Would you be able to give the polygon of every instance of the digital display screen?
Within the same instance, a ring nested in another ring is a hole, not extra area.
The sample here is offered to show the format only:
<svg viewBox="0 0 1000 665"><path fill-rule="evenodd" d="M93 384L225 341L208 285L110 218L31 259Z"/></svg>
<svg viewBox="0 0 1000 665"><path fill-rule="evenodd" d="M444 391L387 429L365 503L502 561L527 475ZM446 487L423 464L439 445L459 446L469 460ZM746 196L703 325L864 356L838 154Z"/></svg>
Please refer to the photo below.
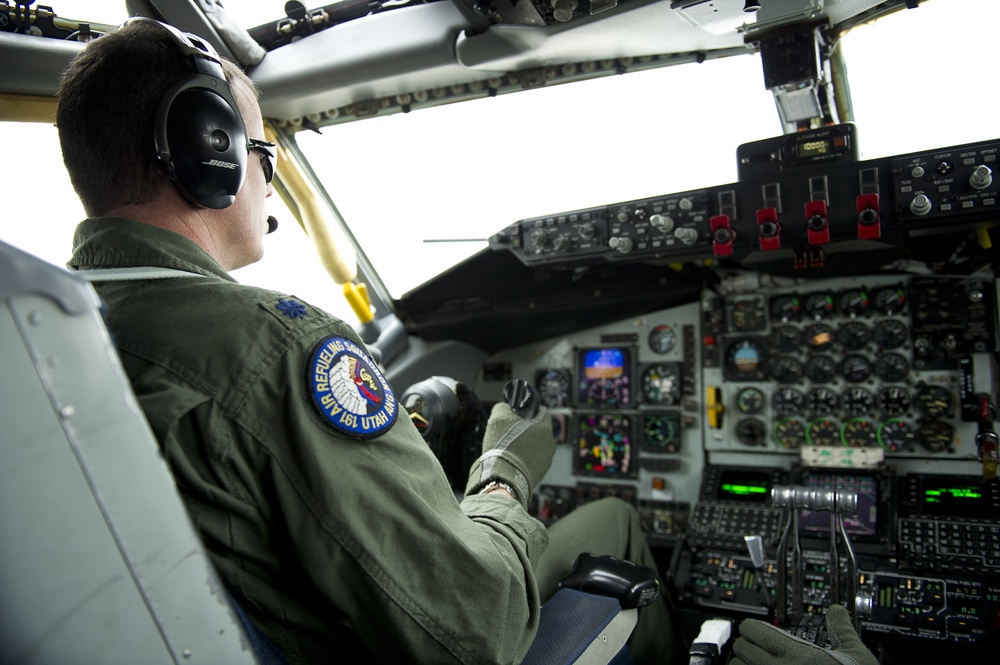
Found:
<svg viewBox="0 0 1000 665"><path fill-rule="evenodd" d="M829 139L821 139L801 142L797 144L797 156L800 158L806 158L830 154L833 150L833 145Z"/></svg>
<svg viewBox="0 0 1000 665"><path fill-rule="evenodd" d="M637 475L631 416L618 414L588 414L579 416L577 448L574 464L574 471L580 475L631 478Z"/></svg>
<svg viewBox="0 0 1000 665"><path fill-rule="evenodd" d="M622 348L601 348L597 349L582 349L579 353L578 394L578 404L585 406L624 406L632 403L631 388L630 350Z"/></svg>
<svg viewBox="0 0 1000 665"><path fill-rule="evenodd" d="M922 512L929 515L952 516L967 516L971 517L989 514L988 508L989 502L987 495L983 488L973 483L951 482L933 482L925 479L920 490L920 499Z"/></svg>
<svg viewBox="0 0 1000 665"><path fill-rule="evenodd" d="M858 493L857 515L843 515L845 531L851 536L861 539L876 539L878 532L878 483L876 477L864 475L815 474L810 474L804 478L803 484L808 487L839 490ZM830 526L830 511L817 511L801 510L799 517L799 527L802 531L828 534Z"/></svg>
<svg viewBox="0 0 1000 665"><path fill-rule="evenodd" d="M771 477L769 473L748 471L726 470L720 475L716 498L723 500L763 503L770 499Z"/></svg>

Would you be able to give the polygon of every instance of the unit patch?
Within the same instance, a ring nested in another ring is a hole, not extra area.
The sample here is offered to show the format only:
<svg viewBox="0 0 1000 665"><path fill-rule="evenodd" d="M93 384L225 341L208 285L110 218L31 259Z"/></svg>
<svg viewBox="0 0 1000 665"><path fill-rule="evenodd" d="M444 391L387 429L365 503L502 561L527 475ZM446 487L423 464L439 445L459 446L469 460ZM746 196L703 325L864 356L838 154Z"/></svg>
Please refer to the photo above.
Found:
<svg viewBox="0 0 1000 665"><path fill-rule="evenodd" d="M328 337L316 347L307 364L307 384L315 405L323 419L336 430L353 437L365 439L377 436L388 430L394 423L398 414L398 404L389 384L375 364L362 348L350 340L338 337Z"/></svg>

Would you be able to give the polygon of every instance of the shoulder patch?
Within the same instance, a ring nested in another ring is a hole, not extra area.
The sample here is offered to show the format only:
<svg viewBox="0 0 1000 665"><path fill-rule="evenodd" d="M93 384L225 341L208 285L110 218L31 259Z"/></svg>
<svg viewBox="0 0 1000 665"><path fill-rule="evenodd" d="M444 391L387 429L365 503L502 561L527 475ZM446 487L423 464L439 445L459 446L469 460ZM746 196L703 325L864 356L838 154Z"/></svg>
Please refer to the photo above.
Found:
<svg viewBox="0 0 1000 665"><path fill-rule="evenodd" d="M360 439L373 438L387 431L394 423L398 414L398 404L389 384L374 362L360 346L347 339L339 337L327 337L317 345L307 361L307 385L315 407L325 422L339 432Z"/></svg>

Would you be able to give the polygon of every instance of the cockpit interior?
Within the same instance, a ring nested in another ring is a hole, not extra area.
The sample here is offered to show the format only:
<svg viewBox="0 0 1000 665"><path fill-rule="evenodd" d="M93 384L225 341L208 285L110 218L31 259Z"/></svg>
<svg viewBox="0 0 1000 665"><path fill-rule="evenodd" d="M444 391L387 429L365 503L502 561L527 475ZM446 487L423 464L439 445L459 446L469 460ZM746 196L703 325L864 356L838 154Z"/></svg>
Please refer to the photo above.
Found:
<svg viewBox="0 0 1000 665"><path fill-rule="evenodd" d="M635 506L689 641L707 618L764 618L810 642L829 646L822 616L832 603L847 606L863 641L882 662L995 663L1000 649L1000 444L998 436L998 244L1000 239L1000 128L986 42L968 35L998 15L989 2L924 0L349 0L322 6L274 2L252 18L213 0L131 0L113 3L119 16L146 15L203 37L245 70L258 87L269 138L279 145L275 242L295 242L292 264L246 268L249 280L303 280L282 287L334 312L358 330L459 492L479 450L480 418L513 379L527 380L551 414L558 447L551 468L534 492L529 510L546 525L601 497L615 496ZM73 54L121 21L88 17L89 3L43 5L7 0L0 7L0 120L9 131L23 123L51 125L59 76ZM0 239L66 259L69 239L15 239L16 199L28 199L35 226L63 214L27 194L44 176L10 171ZM954 17L956 42L904 27L909 14ZM845 41L867 30L881 56L854 59ZM862 107L886 110L887 124L866 127ZM639 96L623 100L608 86L635 80ZM885 96L861 97L863 72ZM910 46L878 50L881 31ZM956 131L939 144L928 138L937 125ZM550 94L588 90L548 107ZM440 155L453 172L429 171ZM894 124L903 128L895 144L884 139ZM759 95L746 103L739 93L746 84ZM441 119L429 130L417 125L424 117ZM57 143L46 158L60 170ZM947 111L925 111L933 97Z"/></svg>

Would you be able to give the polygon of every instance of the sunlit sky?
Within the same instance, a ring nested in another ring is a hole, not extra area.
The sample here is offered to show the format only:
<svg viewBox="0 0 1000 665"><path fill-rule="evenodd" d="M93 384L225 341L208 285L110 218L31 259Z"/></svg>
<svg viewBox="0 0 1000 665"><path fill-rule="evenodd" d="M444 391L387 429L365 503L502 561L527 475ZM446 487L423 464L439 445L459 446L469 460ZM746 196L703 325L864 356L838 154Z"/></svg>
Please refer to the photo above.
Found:
<svg viewBox="0 0 1000 665"><path fill-rule="evenodd" d="M625 75L326 128L322 136L302 135L299 142L395 298L485 243L427 244L425 239L484 238L521 218L722 184L736 180L735 151L740 143L781 133L773 100L763 86L759 60L751 57ZM1000 115L994 112L1000 94L985 75L988 68L981 60L1000 22L1000 4L994 0L928 0L919 7L856 30L843 41L863 158L871 158L1000 137ZM69 256L72 230L84 214L62 168L54 127L3 123L5 149L0 165L8 180L0 238L61 266ZM350 319L338 289L322 271L305 237L275 195L269 202L272 213L284 222L278 232L266 239L266 259L235 274L238 280L288 292ZM111 24L125 20L124 0L59 3L51 2L57 14ZM230 2L225 4L250 26L282 13L283 2ZM562 110L554 127L550 107ZM501 129L484 135L482 126Z"/></svg>

